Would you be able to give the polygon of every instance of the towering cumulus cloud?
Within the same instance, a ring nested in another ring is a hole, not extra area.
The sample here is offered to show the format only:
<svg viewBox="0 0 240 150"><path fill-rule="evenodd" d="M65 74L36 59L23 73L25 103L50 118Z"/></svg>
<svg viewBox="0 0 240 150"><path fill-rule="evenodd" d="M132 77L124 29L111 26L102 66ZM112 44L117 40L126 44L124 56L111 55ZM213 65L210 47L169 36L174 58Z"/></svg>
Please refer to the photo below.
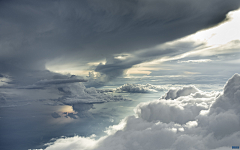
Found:
<svg viewBox="0 0 240 150"><path fill-rule="evenodd" d="M135 109L135 116L126 117L119 125L109 127L108 135L97 140L95 140L93 136L85 138L76 136L71 138L59 139L47 146L46 150L62 150L79 149L90 150L94 149L99 150L150 150L154 150L158 149L165 150L202 150L211 149L218 150L231 149L231 146L239 145L240 137L240 74L235 74L225 85L223 92L203 92L194 87L190 88L196 89L181 95L181 94L171 100L165 97L154 101L139 104ZM183 92L185 88L189 90L189 86L178 90Z"/></svg>

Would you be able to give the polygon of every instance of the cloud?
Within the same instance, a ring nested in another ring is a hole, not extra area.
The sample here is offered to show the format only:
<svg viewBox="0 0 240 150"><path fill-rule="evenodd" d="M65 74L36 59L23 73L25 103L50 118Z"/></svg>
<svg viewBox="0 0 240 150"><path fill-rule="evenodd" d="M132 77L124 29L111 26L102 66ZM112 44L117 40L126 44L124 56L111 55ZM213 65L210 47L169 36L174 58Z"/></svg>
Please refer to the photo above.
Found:
<svg viewBox="0 0 240 150"><path fill-rule="evenodd" d="M129 100L120 95L116 95L109 93L102 93L97 91L96 88L92 87L91 88L87 88L81 83L74 83L70 84L61 86L58 87L58 91L62 93L64 95L57 100L68 105L72 105L82 103L86 103L90 104L97 103L101 103L105 102L114 101Z"/></svg>
<svg viewBox="0 0 240 150"><path fill-rule="evenodd" d="M3 95L5 94L1 93L0 102L1 105L5 104L7 100L7 98Z"/></svg>
<svg viewBox="0 0 240 150"><path fill-rule="evenodd" d="M173 3L165 0L154 0L150 1L140 0L126 0L116 1L106 0L99 2L95 0L71 1L73 2L52 0L47 3L43 1L32 1L26 0L20 5L18 1L1 1L0 10L1 10L0 21L1 27L0 50L0 73L10 76L13 81L12 84L23 85L30 85L42 80L48 79L54 73L46 72L46 64L55 60L60 59L55 66L62 66L65 64L76 64L73 66L83 67L85 72L94 70L107 76L106 81L113 79L116 76L122 75L126 69L142 62L141 58L136 58L131 61L125 59L126 63L116 60L124 60L115 56L129 53L133 53L141 49L145 49L153 46L180 38L193 33L204 28L208 28L221 22L225 19L227 13L232 10L237 9L240 5L238 0L227 1L223 0L214 0L212 1L204 0L200 2L188 0L177 1ZM101 64L96 68L86 68L86 63L99 61L104 59L108 59L106 65ZM169 54L171 50L169 48L168 52L157 51L148 53L144 62L153 59L149 56Z"/></svg>
<svg viewBox="0 0 240 150"><path fill-rule="evenodd" d="M212 104L215 99L219 94L219 92L204 92L199 90L195 87L194 86L190 86L188 87L184 87L174 91L176 93L172 99L166 97L169 96L172 91L170 89L159 101L155 101L148 103L142 103L138 105L135 109L135 113L138 117L150 122L159 120L164 123L168 123L173 122L180 124L185 124L189 121L193 121L196 116L198 116L201 110L208 110L210 105Z"/></svg>
<svg viewBox="0 0 240 150"><path fill-rule="evenodd" d="M197 60L193 60L181 61L178 63L200 63L211 62L213 60L209 59L201 59Z"/></svg>
<svg viewBox="0 0 240 150"><path fill-rule="evenodd" d="M62 84L66 84L80 82L86 82L88 81L84 79L68 78L66 79L47 79L41 80L32 85L22 86L18 88L23 89L40 89L48 87L54 85Z"/></svg>
<svg viewBox="0 0 240 150"><path fill-rule="evenodd" d="M86 87L99 87L104 86L105 83L107 78L106 79L106 75L101 74L91 71L87 74L89 75L86 77L87 79L89 81L84 84Z"/></svg>
<svg viewBox="0 0 240 150"><path fill-rule="evenodd" d="M120 93L124 92L135 93L143 93L156 92L166 90L166 88L159 86L157 86L149 84L144 85L140 84L124 84L124 85L117 88L116 88L115 92Z"/></svg>
<svg viewBox="0 0 240 150"><path fill-rule="evenodd" d="M181 88L173 89L169 89L169 90L163 97L162 95L162 99L172 99L172 100L182 96L186 96L192 94L190 93L195 93L201 91L194 86L195 85L191 85L189 86L185 86Z"/></svg>
<svg viewBox="0 0 240 150"><path fill-rule="evenodd" d="M42 80L37 82L36 84L38 85L42 85L57 84L64 84L68 83L83 82L87 82L87 80L81 79L55 79L53 80Z"/></svg>
<svg viewBox="0 0 240 150"><path fill-rule="evenodd" d="M24 103L29 103L36 100L41 101L48 105L69 105L75 108L81 108L76 106L79 104L85 107L88 106L83 104L88 104L90 105L96 103L102 103L112 101L129 101L130 99L113 93L109 93L109 91L103 90L98 90L94 87L86 88L83 83L87 81L83 79L79 79L79 77L75 76L59 75L61 76L54 76L49 79L41 80L32 85L23 86L19 86L6 88L6 87L2 88L0 93L1 97L0 103L4 106L15 106L20 106ZM73 109L77 112L80 112L80 109Z"/></svg>
<svg viewBox="0 0 240 150"><path fill-rule="evenodd" d="M173 150L180 150L184 149L189 150L194 149L198 150L213 149L219 150L224 149L231 149L231 147L239 144L240 136L240 122L239 109L240 105L239 101L240 81L240 74L236 74L231 78L229 79L224 88L223 92L205 92L198 90L197 92L186 95L182 95L175 99L171 100L162 99L149 102L141 103L135 108L135 116L129 116L120 122L119 125L109 127L108 135L95 140L94 136L90 137L81 137L61 138L49 144L46 150L63 150L68 149L99 150L109 150L113 149L120 150L130 149L132 150L145 149L154 150L158 149ZM85 141L87 141L85 145L81 144Z"/></svg>
<svg viewBox="0 0 240 150"><path fill-rule="evenodd" d="M56 112L55 112L50 115L54 118L60 118L61 116Z"/></svg>
<svg viewBox="0 0 240 150"><path fill-rule="evenodd" d="M71 113L67 113L65 117L68 118L69 117L73 119L78 119L77 114Z"/></svg>
<svg viewBox="0 0 240 150"><path fill-rule="evenodd" d="M196 45L196 43L187 41L181 42L176 41L176 42L171 43L171 42L163 44L146 49L142 49L133 53L125 59L117 59L114 57L110 57L107 59L105 64L100 64L96 67L95 72L97 72L103 75L105 75L105 81L110 81L116 78L117 77L124 75L126 73L127 69L134 67L135 65L154 60L166 57L170 57L170 58L187 52L194 47L198 47L200 45Z"/></svg>
<svg viewBox="0 0 240 150"><path fill-rule="evenodd" d="M209 73L215 74L216 71L220 71L221 69L217 67L221 64L225 66L229 70L221 74L226 75L228 71L231 74L235 72L237 66L230 65L226 63L229 63L225 60L229 58L229 62L237 62L239 55L239 36L237 32L235 35L235 29L237 29L239 25L239 10L227 13L227 18L225 22L220 25L214 27L209 29L203 30L193 34L173 41L158 45L154 47L143 49L132 53L127 56L124 60L118 59L114 61L115 57L111 59L108 59L106 64L98 66L95 71L105 74L110 74L115 73L119 76L125 74L127 69L127 74L133 74L137 72L137 74L143 73L148 75L152 72L156 72L157 69L161 73L174 71L178 74L180 72L175 70L180 70L182 74L187 73L184 69L189 69L193 70L187 72L191 72L210 74ZM167 67L163 68L163 62L167 62ZM177 62L182 64L176 64L176 60L180 60ZM197 66L201 66L201 72ZM190 67L191 65L195 65L194 67ZM117 71L113 69L115 67ZM161 70L166 70L164 72ZM234 61L231 59L235 59ZM175 69L171 68L174 67Z"/></svg>

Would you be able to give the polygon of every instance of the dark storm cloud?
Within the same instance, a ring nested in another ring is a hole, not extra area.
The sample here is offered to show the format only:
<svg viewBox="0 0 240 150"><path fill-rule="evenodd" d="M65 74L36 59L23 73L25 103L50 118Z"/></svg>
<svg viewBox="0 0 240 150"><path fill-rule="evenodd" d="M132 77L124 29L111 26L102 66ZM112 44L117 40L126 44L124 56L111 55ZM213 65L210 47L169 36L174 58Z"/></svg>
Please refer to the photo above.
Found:
<svg viewBox="0 0 240 150"><path fill-rule="evenodd" d="M122 75L124 71L125 70L132 67L134 65L142 62L142 60L133 58L131 59L125 60L121 60L113 58L109 59L111 60L107 60L107 63L105 65L101 64L99 64L95 70L97 72L99 72L106 75L106 81L108 81L114 79L114 78Z"/></svg>
<svg viewBox="0 0 240 150"><path fill-rule="evenodd" d="M0 73L7 74L13 79L12 83L25 85L32 84L44 79L49 79L56 74L45 71L45 63L56 58L64 56L67 61L77 63L85 64L90 61L95 61L110 57L115 54L127 52L129 53L139 49L145 48L184 36L195 32L201 29L210 27L224 20L227 13L232 10L238 8L240 4L240 0L232 0L228 1L222 0L203 0L199 1L185 0L176 1L158 0L117 0L113 1L109 0L97 1L98 0L66 1L26 1L0 1L0 22L1 26L0 33ZM110 76L120 75L126 69L143 61L141 60L134 60L126 65L108 65L107 68L112 68L116 67L121 71L117 71ZM95 70L104 73L108 73L109 71L101 65Z"/></svg>
<svg viewBox="0 0 240 150"><path fill-rule="evenodd" d="M193 42L181 42L173 45L174 46L169 46L163 45L160 47L155 47L145 50L138 51L131 54L131 56L127 57L124 59L118 59L114 57L107 59L107 60L106 64L100 64L96 67L95 71L106 75L106 81L113 79L119 76L123 75L125 70L130 68L135 65L145 62L149 61L166 56L171 57L188 52L189 51L200 46L201 46L201 44L197 44Z"/></svg>

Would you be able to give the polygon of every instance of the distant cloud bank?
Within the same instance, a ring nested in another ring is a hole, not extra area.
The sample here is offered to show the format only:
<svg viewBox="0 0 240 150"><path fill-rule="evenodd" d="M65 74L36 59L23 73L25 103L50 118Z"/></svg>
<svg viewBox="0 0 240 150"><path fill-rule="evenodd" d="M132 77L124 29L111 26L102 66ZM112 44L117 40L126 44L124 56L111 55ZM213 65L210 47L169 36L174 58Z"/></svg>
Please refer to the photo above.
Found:
<svg viewBox="0 0 240 150"><path fill-rule="evenodd" d="M60 101L65 104L70 105L82 103L100 103L112 101L129 100L120 95L116 95L109 93L102 93L97 90L93 87L89 88L87 88L81 83L73 83L75 84L71 84L58 87L59 92L60 92L64 95L58 99Z"/></svg>
<svg viewBox="0 0 240 150"><path fill-rule="evenodd" d="M117 88L115 92L120 93L124 92L133 93L145 93L156 92L166 90L166 88L165 87L157 86L149 84L144 85L142 84L124 84L124 85Z"/></svg>

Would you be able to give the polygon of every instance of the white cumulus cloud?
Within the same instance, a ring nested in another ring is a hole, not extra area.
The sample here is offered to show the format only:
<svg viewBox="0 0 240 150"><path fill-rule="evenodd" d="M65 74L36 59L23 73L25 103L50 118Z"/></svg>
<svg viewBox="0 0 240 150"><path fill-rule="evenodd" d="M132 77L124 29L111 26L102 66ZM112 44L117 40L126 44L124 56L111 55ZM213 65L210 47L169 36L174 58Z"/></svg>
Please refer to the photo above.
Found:
<svg viewBox="0 0 240 150"><path fill-rule="evenodd" d="M188 85L190 86L185 86L181 88L173 88L169 89L167 93L163 96L162 95L162 99L175 99L182 96L186 96L192 94L190 93L194 93L199 92L199 88L198 90L194 85Z"/></svg>
<svg viewBox="0 0 240 150"><path fill-rule="evenodd" d="M163 98L158 100L139 104L135 109L135 115L126 117L120 124L114 127L109 127L108 135L104 136L97 140L93 137L81 137L61 138L48 144L47 150L72 150L74 149L89 150L154 150L158 149L165 150L204 150L209 149L220 150L231 149L231 146L239 146L240 136L240 101L239 97L240 85L240 74L235 74L226 84L222 93L216 92L203 92L194 87L183 88L175 90L185 94L179 94L171 99L173 100Z"/></svg>

